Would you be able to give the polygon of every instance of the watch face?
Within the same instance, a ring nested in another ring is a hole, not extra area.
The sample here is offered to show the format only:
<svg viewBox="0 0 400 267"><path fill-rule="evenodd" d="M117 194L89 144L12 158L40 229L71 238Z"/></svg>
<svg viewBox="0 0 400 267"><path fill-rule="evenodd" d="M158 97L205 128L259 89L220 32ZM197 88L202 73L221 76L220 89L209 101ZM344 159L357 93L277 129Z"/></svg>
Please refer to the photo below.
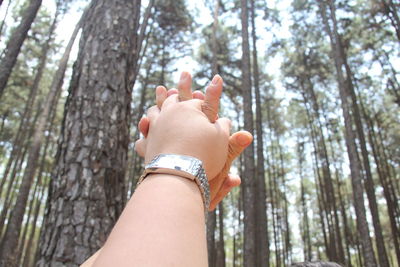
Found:
<svg viewBox="0 0 400 267"><path fill-rule="evenodd" d="M172 155L160 155L154 159L152 163L148 164L153 167L157 167L172 168L176 170L187 172L193 174L191 175L196 175L198 171L201 166L201 161L198 160L194 158L188 156Z"/></svg>
<svg viewBox="0 0 400 267"><path fill-rule="evenodd" d="M189 160L185 160L178 158L176 158L173 163L174 169L178 170L187 171L193 171L192 168L193 163Z"/></svg>

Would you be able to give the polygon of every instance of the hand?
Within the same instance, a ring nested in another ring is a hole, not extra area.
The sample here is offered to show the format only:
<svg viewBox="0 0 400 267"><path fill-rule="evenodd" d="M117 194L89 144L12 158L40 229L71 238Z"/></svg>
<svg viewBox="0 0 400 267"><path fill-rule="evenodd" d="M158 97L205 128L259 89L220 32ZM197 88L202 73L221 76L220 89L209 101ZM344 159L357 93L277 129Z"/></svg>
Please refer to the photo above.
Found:
<svg viewBox="0 0 400 267"><path fill-rule="evenodd" d="M147 146L145 152L145 162L147 163L153 159L156 155L163 153L181 154L195 157L201 160L204 168L208 177L216 177L224 165L227 157L229 133L231 123L229 119L223 118L216 120L215 123L210 123L207 117L201 110L201 105L203 101L196 99L180 102L176 94L167 98L163 104L161 112L156 105L148 110L148 117L151 125L147 137Z"/></svg>
<svg viewBox="0 0 400 267"><path fill-rule="evenodd" d="M197 99L204 100L202 107L203 112L211 122L215 121L218 117L219 101L222 91L222 78L217 75L216 83L209 86L206 91L206 95L199 91L191 92L191 86L192 80L190 74L186 72L183 72L178 85L179 90L175 89L166 90L163 86L156 87L156 100L158 108L161 108L165 100L170 96L175 94L179 94L179 99L182 101L193 99ZM230 174L228 173L233 161L252 141L252 135L248 132L244 131L240 131L233 134L229 139L227 159L222 169L217 176L210 179L210 183L211 199L210 210L213 210L222 199L230 192L233 187L240 185L241 181L239 176ZM143 117L139 123L139 129L145 138L137 141L135 147L140 156L144 156L146 149L148 131L149 131L150 122L148 117Z"/></svg>

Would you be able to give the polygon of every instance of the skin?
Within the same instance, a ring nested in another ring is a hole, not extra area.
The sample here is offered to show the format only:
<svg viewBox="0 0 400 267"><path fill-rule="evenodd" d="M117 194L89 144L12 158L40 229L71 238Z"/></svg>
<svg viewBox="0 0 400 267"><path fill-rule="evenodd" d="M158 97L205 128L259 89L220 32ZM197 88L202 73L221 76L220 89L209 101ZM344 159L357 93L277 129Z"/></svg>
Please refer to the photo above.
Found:
<svg viewBox="0 0 400 267"><path fill-rule="evenodd" d="M191 92L192 79L190 73L186 72L182 72L178 85L178 89L172 89L168 90L162 86L158 86L156 89L156 102L158 109L161 109L164 102L170 95L178 94L180 101L185 101L193 99L205 100L202 104L202 111L208 118L210 122L214 122L218 117L218 113L220 101L220 97L222 93L223 85L223 79L217 74L207 88L205 95L199 91ZM209 177L210 184L211 200L209 210L212 211L232 189L234 187L240 185L241 181L239 176L228 173L233 162L253 140L252 135L246 131L239 131L230 136L228 146L227 159L222 170L218 173L216 177ZM143 117L140 121L138 127L144 138L137 141L136 142L135 148L139 155L144 157L147 143L146 139L150 125L150 121L148 117Z"/></svg>
<svg viewBox="0 0 400 267"><path fill-rule="evenodd" d="M112 264L118 266L196 266L207 266L207 258L203 204L200 192L196 184L189 180L178 176L159 174L154 174L147 177L135 192L127 205L103 248L86 261L82 266L108 266ZM167 91L165 87L159 86L156 90L156 100L157 106L150 108L145 119L140 120L139 127L145 138L136 142L136 149L140 155L144 156L146 163L159 153L169 153L189 155L197 158L203 161L203 165L209 178L212 202L209 209L214 208L233 187L240 184L240 177L228 174L232 161L252 142L252 136L247 132L238 132L229 137L230 121L224 118L218 119L219 98L222 91L222 77L216 76L204 95L200 92L191 92L191 74L183 73L178 84L178 90L174 89Z"/></svg>

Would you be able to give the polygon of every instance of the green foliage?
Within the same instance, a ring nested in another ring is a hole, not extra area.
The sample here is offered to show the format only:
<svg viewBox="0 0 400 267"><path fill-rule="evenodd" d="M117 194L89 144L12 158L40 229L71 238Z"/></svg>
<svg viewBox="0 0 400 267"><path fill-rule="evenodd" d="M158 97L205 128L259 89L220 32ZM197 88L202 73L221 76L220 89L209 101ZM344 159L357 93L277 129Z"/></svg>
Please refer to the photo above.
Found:
<svg viewBox="0 0 400 267"><path fill-rule="evenodd" d="M315 139L316 130L324 138L333 186L333 195L336 202L342 243L348 245L352 266L358 266L359 246L348 158L343 136L344 122L340 104L336 73L331 46L322 21L318 1L292 0L287 10L281 7L286 1L255 1L261 103L263 134L254 138L263 138L264 144L268 230L271 254L270 263L275 266L277 260L302 260L306 225L305 216L308 221L312 255L313 259L328 259L323 224L327 222L325 215L319 176L323 160L315 149L321 140ZM176 70L189 59L196 62L193 89L204 89L212 75L214 33L217 42L216 53L217 70L224 80L224 92L220 114L232 118L234 129L242 129L243 101L242 96L242 84L240 1L219 1L218 27L213 33L213 21L198 16L207 11L212 16L215 2L206 0L206 11L203 6L195 12L188 1L156 0L145 36L137 79L133 93L132 110L132 140L139 137L136 125L145 110L154 104L154 89L162 83L169 89L176 85ZM338 28L352 73L351 79L355 86L359 105L364 107L362 122L366 134L372 132L366 123L366 117L372 120L380 153L385 154L398 198L400 175L400 104L395 94L400 91L399 54L399 42L392 24L379 1L335 1ZM41 53L53 15L42 8L23 47L0 105L0 174L2 174L14 145L13 141L26 105ZM243 266L243 216L241 192L237 187L224 201L225 221L224 233L227 262L232 264L234 255L236 266ZM389 254L395 263L396 259L385 197L372 150L372 143L368 141L369 159L371 163L383 232ZM53 39L46 71L41 82L34 113L30 114L31 120L37 113L50 85L62 46ZM52 132L48 132L50 143L43 165L44 187L50 178L62 119L63 105L58 105ZM22 0L13 4L12 16L16 22L27 2ZM78 2L72 1L56 1L62 8L62 14ZM235 162L235 169L241 175L243 158ZM132 164L133 176L140 175L140 167ZM311 88L315 94L317 109L312 99ZM289 244L285 243L288 232L290 236ZM13 186L13 192L17 192L19 186ZM8 30L2 41L10 34ZM63 93L62 102L66 99Z"/></svg>

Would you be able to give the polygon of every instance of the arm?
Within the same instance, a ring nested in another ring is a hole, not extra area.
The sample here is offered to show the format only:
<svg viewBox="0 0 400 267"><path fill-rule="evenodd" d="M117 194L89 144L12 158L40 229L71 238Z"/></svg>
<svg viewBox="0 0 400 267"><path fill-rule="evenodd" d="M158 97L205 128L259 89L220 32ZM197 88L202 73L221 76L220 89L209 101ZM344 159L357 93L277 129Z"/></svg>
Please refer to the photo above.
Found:
<svg viewBox="0 0 400 267"><path fill-rule="evenodd" d="M123 212L93 266L194 266L207 266L207 257L205 231L204 208L199 188L195 182L179 176L159 174L153 174L144 180L137 189ZM196 99L179 103L178 96L174 95L165 100L161 111L156 107L151 108L148 113L151 126L148 134L147 147L145 153L145 161L148 162L160 153L168 153L191 156L201 160L208 177L215 177L222 168L226 160L227 155L230 121L224 118L218 119L215 123L211 123L201 110L201 100Z"/></svg>
<svg viewBox="0 0 400 267"><path fill-rule="evenodd" d="M215 178L210 182L211 200L210 210L214 209L217 204L227 195L232 188L240 184L240 177L228 174L232 161L252 142L252 136L247 132L242 131L236 133L229 138L229 145L227 159L222 169ZM222 89L222 79L219 79L218 84L211 84L207 89L205 97L202 93L197 91L193 93L193 98L201 100L205 102L201 105L201 109L211 122L215 122L217 115L219 104L219 99ZM179 90L172 89L167 93L166 89L162 87L158 87L156 91L156 100L158 108L162 106L167 97L179 93L179 100L188 100L192 99L191 82L191 76L187 73L183 73L179 82L178 87ZM140 131L147 137L149 129L150 122L148 118L144 118L139 124ZM147 140L142 139L135 146L141 156L145 157L146 146ZM87 260L82 266L85 267L90 267L95 261L99 254L98 250L94 255ZM133 201L132 199L129 203Z"/></svg>
<svg viewBox="0 0 400 267"><path fill-rule="evenodd" d="M177 176L158 174L153 174L148 176L138 188L127 205L105 245L94 266L207 266L207 258L204 213L204 208L200 192L196 184L188 179Z"/></svg>

